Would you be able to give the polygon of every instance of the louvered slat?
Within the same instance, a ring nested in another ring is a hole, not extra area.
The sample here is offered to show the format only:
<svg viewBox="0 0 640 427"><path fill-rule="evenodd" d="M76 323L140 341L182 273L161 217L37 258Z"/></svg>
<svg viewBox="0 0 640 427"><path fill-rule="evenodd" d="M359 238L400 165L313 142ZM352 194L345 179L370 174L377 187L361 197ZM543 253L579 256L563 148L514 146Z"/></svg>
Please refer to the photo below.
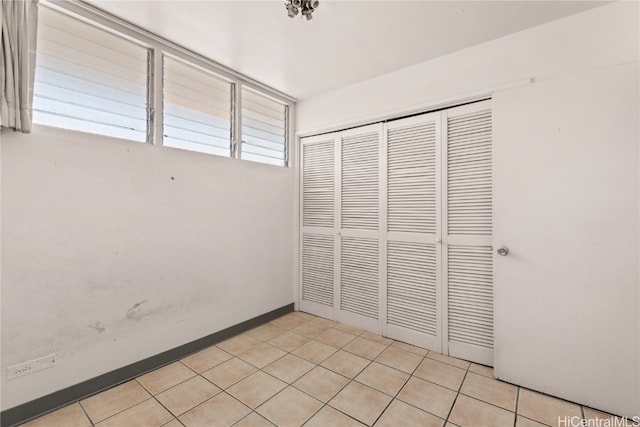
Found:
<svg viewBox="0 0 640 427"><path fill-rule="evenodd" d="M229 157L231 153L230 147L231 139L231 85L212 74L178 60L166 56L164 60L163 123L163 144L167 146Z"/></svg>
<svg viewBox="0 0 640 427"><path fill-rule="evenodd" d="M342 138L341 156L342 154L341 207L342 228L364 229L373 230L378 229L378 180L378 162L379 140L377 131L363 134Z"/></svg>
<svg viewBox="0 0 640 427"><path fill-rule="evenodd" d="M493 349L493 319L492 248L488 246L454 246L450 245L448 253L448 306L449 340Z"/></svg>
<svg viewBox="0 0 640 427"><path fill-rule="evenodd" d="M286 162L285 156L286 152L286 136L287 128L286 124L287 106L253 90L243 87L242 92L242 139L241 158L258 162L284 166Z"/></svg>
<svg viewBox="0 0 640 427"><path fill-rule="evenodd" d="M447 192L448 214L447 222L449 235L463 234L470 235L492 235L492 182L491 145L491 113L489 109L449 118L447 133Z"/></svg>
<svg viewBox="0 0 640 427"><path fill-rule="evenodd" d="M436 250L435 245L429 244L389 241L387 250L387 323L416 331L433 335L437 334L436 306L437 302L436 261Z"/></svg>
<svg viewBox="0 0 640 427"><path fill-rule="evenodd" d="M436 143L435 122L417 124L400 128L390 129L387 134L388 148L388 197L387 201L388 211L388 220L387 227L388 231L412 232L421 233L434 233L436 225L435 219L436 203L436 165L435 161Z"/></svg>
<svg viewBox="0 0 640 427"><path fill-rule="evenodd" d="M302 299L329 306L333 306L334 250L334 245L333 236L327 235L310 234L304 233L302 240Z"/></svg>
<svg viewBox="0 0 640 427"><path fill-rule="evenodd" d="M148 50L130 41L49 8L43 7L39 9L38 47L34 88L33 111L33 123L144 142L147 138L147 72Z"/></svg>
<svg viewBox="0 0 640 427"><path fill-rule="evenodd" d="M340 306L342 310L375 319L378 319L378 239L373 239L350 237L342 237L341 246L341 262L340 287L341 291Z"/></svg>
<svg viewBox="0 0 640 427"><path fill-rule="evenodd" d="M310 144L303 144L303 176L302 181L303 209L303 226L334 227L334 168L335 151L333 139L328 140Z"/></svg>

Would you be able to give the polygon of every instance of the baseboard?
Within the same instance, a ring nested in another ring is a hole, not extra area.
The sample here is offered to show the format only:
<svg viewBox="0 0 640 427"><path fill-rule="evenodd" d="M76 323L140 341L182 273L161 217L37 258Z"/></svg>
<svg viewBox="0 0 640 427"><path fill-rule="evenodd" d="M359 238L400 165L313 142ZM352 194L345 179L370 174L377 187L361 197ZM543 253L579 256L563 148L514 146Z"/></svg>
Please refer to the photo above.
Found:
<svg viewBox="0 0 640 427"><path fill-rule="evenodd" d="M135 378L148 372L183 358L191 354L277 318L294 310L294 304L292 303L199 339L161 353L61 390L6 410L0 413L0 427L9 427L21 424L75 402Z"/></svg>

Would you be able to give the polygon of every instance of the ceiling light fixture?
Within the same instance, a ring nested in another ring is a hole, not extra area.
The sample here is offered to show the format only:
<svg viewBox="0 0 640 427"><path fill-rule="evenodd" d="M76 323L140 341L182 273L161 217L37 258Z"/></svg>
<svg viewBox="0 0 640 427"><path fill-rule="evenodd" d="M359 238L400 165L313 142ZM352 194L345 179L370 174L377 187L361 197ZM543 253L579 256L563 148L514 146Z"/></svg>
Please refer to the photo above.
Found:
<svg viewBox="0 0 640 427"><path fill-rule="evenodd" d="M285 0L285 6L288 12L288 16L293 19L298 13L300 11L302 16L306 17L308 20L312 19L312 14L314 10L318 8L319 4L319 0Z"/></svg>

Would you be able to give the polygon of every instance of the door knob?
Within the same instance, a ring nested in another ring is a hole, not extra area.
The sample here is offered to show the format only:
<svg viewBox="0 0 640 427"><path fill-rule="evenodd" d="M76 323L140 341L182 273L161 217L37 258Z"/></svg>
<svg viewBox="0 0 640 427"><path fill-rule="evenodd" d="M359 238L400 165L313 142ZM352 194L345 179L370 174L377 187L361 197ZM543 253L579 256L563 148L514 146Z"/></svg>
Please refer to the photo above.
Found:
<svg viewBox="0 0 640 427"><path fill-rule="evenodd" d="M505 246L502 246L497 249L497 251L498 255L503 256L505 256L509 254L509 248Z"/></svg>

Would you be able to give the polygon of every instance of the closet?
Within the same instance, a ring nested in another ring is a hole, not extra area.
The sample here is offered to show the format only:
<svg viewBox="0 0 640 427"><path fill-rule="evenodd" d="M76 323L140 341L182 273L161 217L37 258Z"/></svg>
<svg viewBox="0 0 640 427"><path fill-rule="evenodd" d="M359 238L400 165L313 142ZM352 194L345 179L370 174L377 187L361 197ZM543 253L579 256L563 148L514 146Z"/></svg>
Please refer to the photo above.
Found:
<svg viewBox="0 0 640 427"><path fill-rule="evenodd" d="M491 108L489 100L453 108L317 136L302 138L300 154L300 224L300 309L432 350L493 366L492 217Z"/></svg>

